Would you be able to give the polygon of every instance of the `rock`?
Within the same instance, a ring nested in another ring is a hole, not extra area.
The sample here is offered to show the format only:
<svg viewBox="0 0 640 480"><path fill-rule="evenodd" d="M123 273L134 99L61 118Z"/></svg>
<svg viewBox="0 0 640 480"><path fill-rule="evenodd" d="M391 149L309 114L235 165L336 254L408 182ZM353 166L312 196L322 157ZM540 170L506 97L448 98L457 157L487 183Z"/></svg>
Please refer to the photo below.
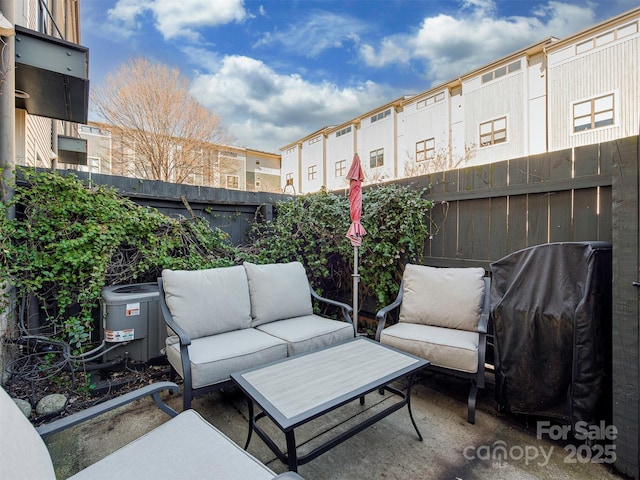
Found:
<svg viewBox="0 0 640 480"><path fill-rule="evenodd" d="M43 415L53 413L62 410L65 406L67 402L67 396L60 394L52 394L44 397L37 403L36 407L36 411L37 415Z"/></svg>
<svg viewBox="0 0 640 480"><path fill-rule="evenodd" d="M21 399L16 399L14 398L13 400L27 418L31 416L32 409L31 405L28 401Z"/></svg>

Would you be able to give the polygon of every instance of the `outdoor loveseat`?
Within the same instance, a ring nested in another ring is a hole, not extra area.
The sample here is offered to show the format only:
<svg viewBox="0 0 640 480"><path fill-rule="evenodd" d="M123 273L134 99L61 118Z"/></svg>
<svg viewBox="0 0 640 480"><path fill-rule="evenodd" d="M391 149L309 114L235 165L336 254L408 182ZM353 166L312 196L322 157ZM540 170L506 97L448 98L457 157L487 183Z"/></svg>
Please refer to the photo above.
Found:
<svg viewBox="0 0 640 480"><path fill-rule="evenodd" d="M475 424L475 410L478 388L485 388L485 360L487 344L486 340L490 310L490 279L485 276L485 269L477 267L453 268L438 268L427 266L406 264L397 299L377 312L378 326L375 338L381 342L430 361L429 370L470 380L470 387L467 402L468 406L467 421ZM388 314L399 307L399 322L385 329Z"/></svg>
<svg viewBox="0 0 640 480"><path fill-rule="evenodd" d="M193 396L223 388L229 384L231 373L334 344L355 337L355 332L350 314L352 309L349 305L319 296L310 285L303 265L299 262L259 265L245 261L244 265L200 270L164 270L159 280L160 305L168 330L166 353L173 374L178 373L183 379L183 405L185 410L190 408ZM314 314L312 299L337 307L342 311L343 320L334 320Z"/></svg>
<svg viewBox="0 0 640 480"><path fill-rule="evenodd" d="M185 478L215 478L219 480L270 479L302 479L291 471L278 476L261 462L242 449L193 410L185 411L179 414L162 402L158 394L165 389L177 393L179 386L170 382L159 382L39 427L35 428L4 389L0 387L0 479L22 479L55 480L56 476L52 460L43 438L147 396L152 396L157 406L173 417L148 433L79 472L70 478L94 480L134 478L140 480L180 479Z"/></svg>

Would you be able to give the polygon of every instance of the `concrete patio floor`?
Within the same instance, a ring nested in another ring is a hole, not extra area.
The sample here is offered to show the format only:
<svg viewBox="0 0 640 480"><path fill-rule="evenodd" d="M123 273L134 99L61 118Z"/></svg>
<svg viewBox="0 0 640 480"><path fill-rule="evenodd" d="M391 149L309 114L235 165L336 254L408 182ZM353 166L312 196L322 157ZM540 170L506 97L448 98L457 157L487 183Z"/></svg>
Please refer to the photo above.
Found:
<svg viewBox="0 0 640 480"><path fill-rule="evenodd" d="M455 379L435 374L425 374L419 378L412 396L412 411L425 440L419 441L406 409L401 409L307 464L299 466L299 472L306 480L337 479L427 479L471 480L476 479L581 479L623 479L608 464L579 460L563 442L536 438L536 419L497 412L494 406L493 374L487 373L488 387L480 391L475 425L466 423L466 400L467 384ZM47 440L59 478L65 478L150 430L169 418L149 400L143 400L53 436ZM324 417L315 420L295 432L303 454L321 442L394 401L393 395L368 394L364 407L356 401ZM246 400L238 389L195 398L192 407L239 445L244 446L248 426ZM255 433L247 450L277 473L287 471L285 467ZM167 403L177 410L181 410L181 395L167 396ZM284 437L265 420L260 423L284 445ZM202 478L215 478L215 472L208 472ZM581 442L568 440L575 447L579 447Z"/></svg>

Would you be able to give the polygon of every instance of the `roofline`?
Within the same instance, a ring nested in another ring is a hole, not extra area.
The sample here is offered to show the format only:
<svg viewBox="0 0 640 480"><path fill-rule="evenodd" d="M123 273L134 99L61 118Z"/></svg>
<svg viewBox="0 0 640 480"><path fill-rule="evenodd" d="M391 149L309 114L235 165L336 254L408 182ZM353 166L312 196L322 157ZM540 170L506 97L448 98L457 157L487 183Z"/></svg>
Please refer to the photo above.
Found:
<svg viewBox="0 0 640 480"><path fill-rule="evenodd" d="M546 48L546 51L553 50L563 47L582 38L590 37L599 32L608 28L613 24L622 23L627 19L629 20L636 19L640 16L640 7L637 7L608 19L590 27L581 30L552 44Z"/></svg>

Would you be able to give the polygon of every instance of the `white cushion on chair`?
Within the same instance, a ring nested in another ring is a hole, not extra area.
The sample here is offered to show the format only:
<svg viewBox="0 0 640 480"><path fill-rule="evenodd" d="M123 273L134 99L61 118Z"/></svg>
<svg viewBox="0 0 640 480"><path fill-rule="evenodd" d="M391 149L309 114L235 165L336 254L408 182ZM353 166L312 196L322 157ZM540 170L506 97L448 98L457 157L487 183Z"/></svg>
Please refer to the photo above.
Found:
<svg viewBox="0 0 640 480"><path fill-rule="evenodd" d="M245 270L242 266L227 267L190 271L182 270L176 271L165 269L162 273L163 285L167 305L176 323L183 328L192 340L202 337L250 327L251 317L250 301Z"/></svg>
<svg viewBox="0 0 640 480"><path fill-rule="evenodd" d="M439 268L419 265L407 264L403 276L404 285L403 296L399 317L399 322L430 325L476 332L484 296L484 269L479 267L459 268Z"/></svg>
<svg viewBox="0 0 640 480"><path fill-rule="evenodd" d="M455 329L408 323L398 323L383 330L380 338L380 342L429 360L432 365L470 373L475 373L478 369L478 353L479 337L478 333Z"/></svg>
<svg viewBox="0 0 640 480"><path fill-rule="evenodd" d="M309 284L304 266L299 262L260 265L244 262L244 266L248 280L251 305L252 327L278 320L313 314Z"/></svg>

